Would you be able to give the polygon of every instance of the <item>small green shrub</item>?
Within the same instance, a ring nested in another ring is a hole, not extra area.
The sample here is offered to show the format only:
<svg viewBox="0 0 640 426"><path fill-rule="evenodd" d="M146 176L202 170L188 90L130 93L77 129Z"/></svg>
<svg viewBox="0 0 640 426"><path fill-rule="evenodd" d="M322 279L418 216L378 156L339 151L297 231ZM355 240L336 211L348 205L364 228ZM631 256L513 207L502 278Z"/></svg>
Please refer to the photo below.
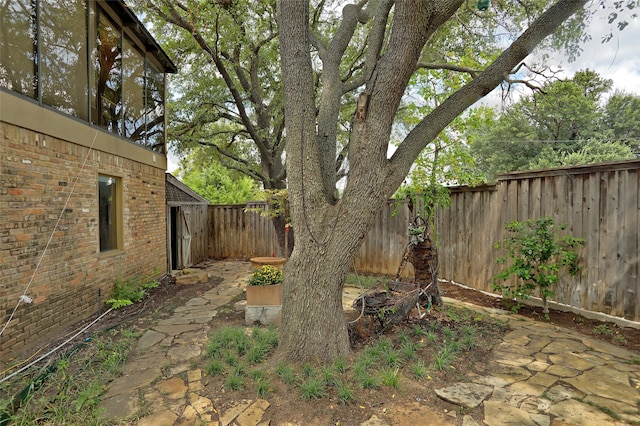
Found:
<svg viewBox="0 0 640 426"><path fill-rule="evenodd" d="M256 381L256 394L258 398L264 398L268 396L271 392L272 390L270 384L268 380L264 378L261 378Z"/></svg>
<svg viewBox="0 0 640 426"><path fill-rule="evenodd" d="M224 364L221 360L214 358L213 358L209 360L205 366L204 370L207 374L211 376L215 376L220 375L224 373L226 369Z"/></svg>
<svg viewBox="0 0 640 426"><path fill-rule="evenodd" d="M337 385L337 391L338 399L339 399L341 403L346 404L354 400L354 394L352 389L347 385L343 383L341 383Z"/></svg>
<svg viewBox="0 0 640 426"><path fill-rule="evenodd" d="M344 356L340 356L334 360L333 365L334 370L339 373L343 373L347 371L348 370L348 366L346 360Z"/></svg>
<svg viewBox="0 0 640 426"><path fill-rule="evenodd" d="M396 368L400 366L401 358L401 354L399 351L395 350L387 350L383 355L383 359L386 366Z"/></svg>
<svg viewBox="0 0 640 426"><path fill-rule="evenodd" d="M426 366L422 360L419 360L411 366L411 370L412 372L414 377L418 380L423 380L428 377L428 370Z"/></svg>
<svg viewBox="0 0 640 426"><path fill-rule="evenodd" d="M390 368L386 368L381 371L381 377L382 383L386 386L393 388L398 388L400 384L399 369L397 368L394 369Z"/></svg>
<svg viewBox="0 0 640 426"><path fill-rule="evenodd" d="M276 374L282 379L285 384L290 385L294 384L296 380L295 372L292 366L288 365L281 361L276 368Z"/></svg>
<svg viewBox="0 0 640 426"><path fill-rule="evenodd" d="M543 301L543 314L549 314L547 298L553 296L552 287L560 280L558 275L560 268L565 267L571 275L575 275L579 271L578 262L578 254L573 250L584 244L584 240L570 236L559 237L556 233L553 219L548 217L542 217L537 219L524 222L515 221L506 225L507 234L504 239L495 245L496 249L506 252L504 256L498 257L497 262L503 264L510 262L508 266L494 277L493 284L494 290L501 292L505 298L514 299L518 302L512 309L516 311L522 306L519 300L527 300L536 290ZM518 280L515 284L503 284L500 282L508 280L513 276ZM559 228L564 231L565 226Z"/></svg>
<svg viewBox="0 0 640 426"><path fill-rule="evenodd" d="M336 372L333 368L332 366L327 367L325 366L321 368L321 377L323 382L326 386L330 386L337 385L338 383L338 377Z"/></svg>
<svg viewBox="0 0 640 426"><path fill-rule="evenodd" d="M356 380L359 386L364 389L375 389L380 387L380 379L377 377L366 372L361 373L356 375Z"/></svg>
<svg viewBox="0 0 640 426"><path fill-rule="evenodd" d="M149 294L149 291L159 286L160 282L156 280L144 280L138 276L133 278L127 279L118 278L115 282L110 297L105 303L109 304L113 309L117 309L134 304L139 302Z"/></svg>
<svg viewBox="0 0 640 426"><path fill-rule="evenodd" d="M233 375L229 375L225 381L225 388L230 389L228 390L238 391L243 389L244 387L244 378L241 376L235 375L231 374Z"/></svg>

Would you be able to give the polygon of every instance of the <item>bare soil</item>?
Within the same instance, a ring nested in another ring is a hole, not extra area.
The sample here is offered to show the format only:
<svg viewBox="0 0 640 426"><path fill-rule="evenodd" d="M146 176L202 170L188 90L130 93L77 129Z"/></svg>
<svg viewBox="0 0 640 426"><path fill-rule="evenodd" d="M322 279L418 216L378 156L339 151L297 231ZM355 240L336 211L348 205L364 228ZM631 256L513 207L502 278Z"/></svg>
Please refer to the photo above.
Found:
<svg viewBox="0 0 640 426"><path fill-rule="evenodd" d="M548 323L575 331L579 333L623 347L636 352L640 354L640 328L621 327L613 323L592 319L573 313L550 309L549 318L545 318L540 307L523 306L518 310L518 314L534 320ZM513 304L501 298L491 296L481 292L464 288L450 283L441 283L440 287L445 296L458 300L481 306L510 310Z"/></svg>

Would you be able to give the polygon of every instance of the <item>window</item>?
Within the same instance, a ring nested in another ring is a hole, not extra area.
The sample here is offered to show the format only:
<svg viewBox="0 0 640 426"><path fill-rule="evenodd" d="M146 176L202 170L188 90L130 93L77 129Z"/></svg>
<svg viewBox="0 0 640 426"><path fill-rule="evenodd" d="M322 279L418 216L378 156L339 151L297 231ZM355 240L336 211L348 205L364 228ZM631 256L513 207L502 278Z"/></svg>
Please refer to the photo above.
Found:
<svg viewBox="0 0 640 426"><path fill-rule="evenodd" d="M72 116L85 120L89 120L88 107L87 27L87 19L86 2L82 0L50 0L40 2L38 17L40 40L40 77L42 102Z"/></svg>
<svg viewBox="0 0 640 426"><path fill-rule="evenodd" d="M122 102L122 60L121 31L104 13L100 13L97 28L97 32L92 61L95 79L92 103L92 122L116 134L122 134L121 122Z"/></svg>
<svg viewBox="0 0 640 426"><path fill-rule="evenodd" d="M137 49L132 41L126 36L123 41L123 93L124 121L124 126L125 136L130 139L143 144L146 132L145 117L145 62L144 55Z"/></svg>
<svg viewBox="0 0 640 426"><path fill-rule="evenodd" d="M109 176L99 175L98 179L99 195L99 226L100 252L121 249L121 221L120 190L120 179Z"/></svg>
<svg viewBox="0 0 640 426"><path fill-rule="evenodd" d="M127 9L123 1L98 2L93 0L0 0L0 87L19 93L62 112L94 124L156 152L165 153L165 71L175 72L175 67Z"/></svg>
<svg viewBox="0 0 640 426"><path fill-rule="evenodd" d="M151 64L148 60L146 70L147 81L146 90L146 123L147 127L146 142L146 146L158 152L164 153L165 146L164 142L165 138L164 132L165 128L165 101L164 97L165 93L165 87L164 74Z"/></svg>
<svg viewBox="0 0 640 426"><path fill-rule="evenodd" d="M0 2L0 87L4 87L32 98L36 98L36 40L34 36L36 32L36 8L34 0L14 0L7 2Z"/></svg>

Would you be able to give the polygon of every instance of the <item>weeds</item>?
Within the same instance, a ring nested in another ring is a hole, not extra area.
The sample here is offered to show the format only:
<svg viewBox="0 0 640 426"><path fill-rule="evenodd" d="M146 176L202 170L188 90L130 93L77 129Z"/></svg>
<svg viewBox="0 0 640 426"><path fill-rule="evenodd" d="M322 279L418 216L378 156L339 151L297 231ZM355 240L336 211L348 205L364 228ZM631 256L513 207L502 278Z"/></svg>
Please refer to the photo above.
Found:
<svg viewBox="0 0 640 426"><path fill-rule="evenodd" d="M24 425L29 424L99 424L99 403L107 383L119 373L135 343L139 333L131 329L114 330L94 336L91 340L73 348L49 365L28 375L0 384L0 419L8 424Z"/></svg>
<svg viewBox="0 0 640 426"><path fill-rule="evenodd" d="M381 371L381 380L384 385L393 388L398 388L400 383L399 372L399 368L392 369L390 368L386 368Z"/></svg>
<svg viewBox="0 0 640 426"><path fill-rule="evenodd" d="M598 335L604 334L605 335L611 335L613 334L613 330L609 329L609 328L606 323L605 325L604 323L594 327L594 333Z"/></svg>
<svg viewBox="0 0 640 426"><path fill-rule="evenodd" d="M148 295L150 290L157 288L160 284L159 280L151 279L144 279L140 277L135 277L126 279L119 277L115 282L110 297L105 303L110 304L112 308L116 309L134 304L139 302Z"/></svg>
<svg viewBox="0 0 640 426"><path fill-rule="evenodd" d="M289 385L293 385L296 381L295 374L293 367L282 362L278 364L276 370L276 374L282 379L285 384Z"/></svg>
<svg viewBox="0 0 640 426"><path fill-rule="evenodd" d="M426 366L422 360L420 360L411 366L411 370L413 375L415 379L419 380L423 380L428 377L429 377L428 372L428 370Z"/></svg>
<svg viewBox="0 0 640 426"><path fill-rule="evenodd" d="M271 392L272 390L270 385L268 379L265 379L261 378L257 380L256 381L256 394L258 398L264 398L268 396Z"/></svg>

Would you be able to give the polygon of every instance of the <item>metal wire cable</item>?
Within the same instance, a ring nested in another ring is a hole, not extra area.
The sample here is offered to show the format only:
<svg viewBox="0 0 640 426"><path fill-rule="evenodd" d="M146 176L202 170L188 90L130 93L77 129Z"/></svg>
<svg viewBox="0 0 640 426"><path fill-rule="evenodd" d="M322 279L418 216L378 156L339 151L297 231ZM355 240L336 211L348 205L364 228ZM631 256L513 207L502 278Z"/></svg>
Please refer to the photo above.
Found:
<svg viewBox="0 0 640 426"><path fill-rule="evenodd" d="M93 321L84 327L79 331L71 337L45 354L40 357L34 361L11 374L7 376L0 379L0 384L25 370L44 359L50 355L54 353L61 348L81 334L101 319L106 315L114 309L110 308Z"/></svg>
<svg viewBox="0 0 640 426"><path fill-rule="evenodd" d="M357 269L354 260L353 264L354 272L360 288L360 297L362 301L362 306L360 314L355 320L347 322L347 324L351 324L355 323L361 319L364 314L365 306L366 304L364 296L364 288L357 272Z"/></svg>
<svg viewBox="0 0 640 426"><path fill-rule="evenodd" d="M45 255L48 248L52 240L66 209L71 197L80 178L80 174L83 172L98 135L98 130L96 130L93 140L85 157L83 163L74 183L68 195L64 205L46 244L44 249L39 259L28 283L21 296L19 297L18 302L12 312L4 326L0 332L0 338L10 322L11 322L19 306L23 302L30 303L31 299L26 294L32 283Z"/></svg>

